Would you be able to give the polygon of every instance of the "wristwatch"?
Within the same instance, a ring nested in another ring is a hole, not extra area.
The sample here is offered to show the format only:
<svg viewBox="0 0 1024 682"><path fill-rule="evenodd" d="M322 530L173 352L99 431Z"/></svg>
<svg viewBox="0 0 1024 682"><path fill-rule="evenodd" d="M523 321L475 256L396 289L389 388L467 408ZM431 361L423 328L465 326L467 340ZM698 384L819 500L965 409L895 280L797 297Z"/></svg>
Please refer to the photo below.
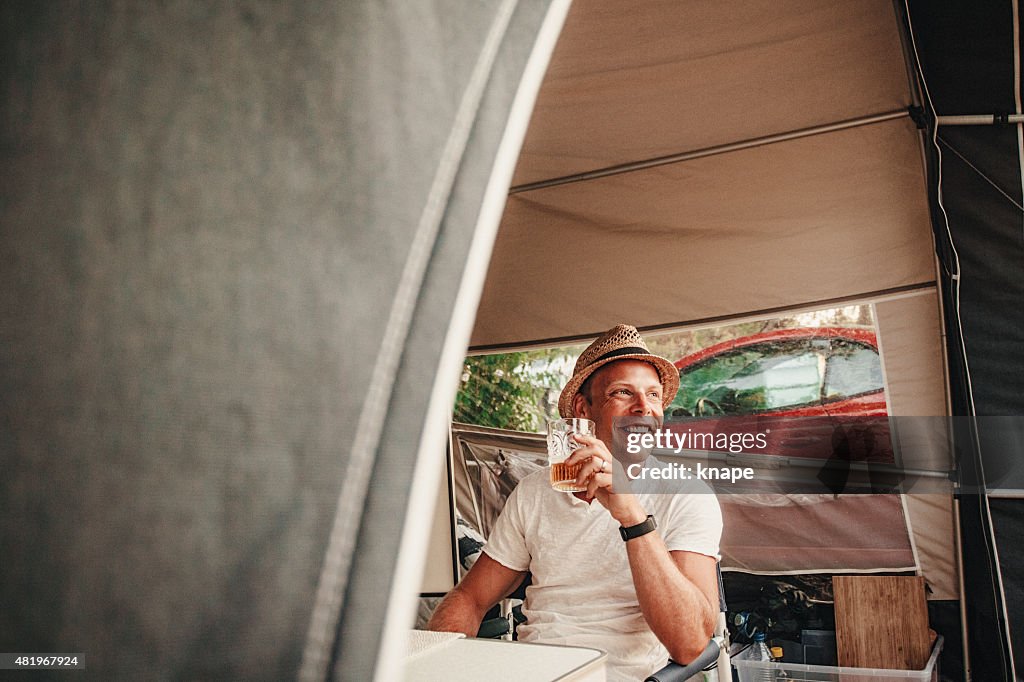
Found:
<svg viewBox="0 0 1024 682"><path fill-rule="evenodd" d="M625 541L639 537L655 530L657 526L655 519L653 515L648 515L645 521L629 527L624 527L620 526L619 531L622 538Z"/></svg>

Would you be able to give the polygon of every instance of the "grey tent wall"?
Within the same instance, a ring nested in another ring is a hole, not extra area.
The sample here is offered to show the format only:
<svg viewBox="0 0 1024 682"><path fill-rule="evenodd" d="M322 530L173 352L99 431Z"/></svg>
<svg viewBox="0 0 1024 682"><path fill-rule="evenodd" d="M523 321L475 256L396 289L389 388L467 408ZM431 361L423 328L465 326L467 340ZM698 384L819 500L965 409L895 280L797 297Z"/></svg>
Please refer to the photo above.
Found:
<svg viewBox="0 0 1024 682"><path fill-rule="evenodd" d="M1011 641L1015 662L1019 671L1024 655L1024 629L1018 619L1024 606L1024 580L1019 579L1020 567L1024 561L1024 500L989 498L995 536L1000 549L1000 561L1004 579L1004 596L1009 608L1011 623Z"/></svg>
<svg viewBox="0 0 1024 682"><path fill-rule="evenodd" d="M959 496L966 615L972 679L981 680L1012 680L1022 667L1021 634L1024 630L1021 571L1015 560L1020 553L1007 543L1018 537L1024 524L1024 507L1019 500L1000 500L996 506L984 490L1003 485L1009 473L1004 464L1021 459L1019 444L1006 453L1006 444L1015 440L1005 428L993 434L986 416L1024 416L1024 370L1019 349L1024 346L1024 281L1019 274L1024 257L1024 213L1022 209L1020 146L1016 125L938 126L938 150L929 148L936 244L941 261L953 408L955 414L981 416L976 430L956 434L960 477L972 484ZM924 2L915 0L908 4L922 70L937 116L1020 113L1014 90L1020 85L1014 65L1016 44L1013 1L982 3L951 0ZM937 183L941 171L941 209ZM960 280L952 278L959 261Z"/></svg>
<svg viewBox="0 0 1024 682"><path fill-rule="evenodd" d="M0 221L0 403L0 652L84 652L88 679L292 679L299 670L321 568L357 429L415 230L437 192L435 177L473 68L501 2L349 2L131 3L7 2L0 9L3 103ZM424 393L437 379L439 351L453 315L453 296L480 201L511 99L547 2L520 3L501 47L509 61L492 75L454 186L442 189L444 228L428 245L429 267L416 283L418 312L403 325L384 438L367 454L376 460L336 647L352 680L372 677L412 472L410 461L425 419Z"/></svg>
<svg viewBox="0 0 1024 682"><path fill-rule="evenodd" d="M409 333L402 355L374 465L352 569L345 595L335 656L334 680L368 680L377 666L381 639L387 633L381 596L395 591L394 576L380 568L394 565L406 549L387 539L397 539L405 520L400 513L414 482L413 455L419 448L429 403L436 398L442 401L443 428L434 430L433 456L444 458L448 434L448 418L469 337L497 225L527 121L516 121L514 130L505 129L513 104L532 103L544 71L532 74L536 80L520 88L524 70L530 58L546 63L559 29L567 11L568 2L532 0L504 4L514 8L449 195L447 206L416 303ZM458 31L482 35L491 16L478 11L476 18L462 2L456 23ZM481 200L486 191L500 193L499 211L491 215L490 236L479 237ZM476 277L471 284L464 275L474 236L487 242L484 250L474 252ZM449 337L449 325L463 327L448 367L439 366L439 360L453 340ZM451 379L451 390L438 396L432 394L440 372ZM494 183L495 156L503 145L503 182ZM393 649L386 655L399 655L405 643L391 633ZM546 23L550 41L537 46L537 34ZM412 599L419 590L418 582L409 586L408 595ZM452 309L460 292L467 294L458 309Z"/></svg>

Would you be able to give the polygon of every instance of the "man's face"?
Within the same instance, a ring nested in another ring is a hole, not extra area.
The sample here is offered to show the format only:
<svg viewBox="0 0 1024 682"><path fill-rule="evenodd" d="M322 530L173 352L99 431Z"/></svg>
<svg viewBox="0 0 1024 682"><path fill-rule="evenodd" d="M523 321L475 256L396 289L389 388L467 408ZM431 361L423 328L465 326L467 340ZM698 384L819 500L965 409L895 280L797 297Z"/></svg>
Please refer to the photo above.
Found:
<svg viewBox="0 0 1024 682"><path fill-rule="evenodd" d="M663 387L658 373L650 363L636 360L622 360L607 364L592 375L589 393L590 401L583 394L577 394L574 399L575 416L589 418L595 422L595 435L602 440L619 460L642 461L648 456L646 452L630 455L626 453L627 434L631 431L653 430L661 426L664 407L663 402Z"/></svg>

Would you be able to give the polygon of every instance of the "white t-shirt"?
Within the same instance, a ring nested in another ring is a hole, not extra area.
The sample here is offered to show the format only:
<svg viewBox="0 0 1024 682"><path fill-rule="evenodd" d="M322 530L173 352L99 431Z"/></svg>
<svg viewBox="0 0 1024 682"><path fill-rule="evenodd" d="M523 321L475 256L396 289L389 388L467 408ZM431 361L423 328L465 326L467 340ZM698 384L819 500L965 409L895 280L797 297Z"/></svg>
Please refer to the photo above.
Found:
<svg viewBox="0 0 1024 682"><path fill-rule="evenodd" d="M665 665L669 655L643 618L632 580L625 544L619 535L619 524L597 500L589 504L573 495L550 489L548 469L542 469L523 479L509 497L483 550L493 559L513 570L533 572L532 584L527 588L523 612L528 621L518 627L519 640L597 648L609 653L608 680L641 680ZM695 484L695 489L707 492L671 494L637 494L646 513L654 515L661 535L669 551L684 550L718 558L722 524L721 512L715 495L704 484Z"/></svg>

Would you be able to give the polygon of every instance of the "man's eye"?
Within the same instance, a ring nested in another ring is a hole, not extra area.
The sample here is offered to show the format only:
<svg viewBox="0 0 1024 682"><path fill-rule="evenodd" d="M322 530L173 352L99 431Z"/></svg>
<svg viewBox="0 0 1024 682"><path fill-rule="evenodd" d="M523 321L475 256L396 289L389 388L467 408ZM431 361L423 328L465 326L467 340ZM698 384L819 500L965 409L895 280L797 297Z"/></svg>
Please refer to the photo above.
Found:
<svg viewBox="0 0 1024 682"><path fill-rule="evenodd" d="M614 390L613 395L631 395L630 391L626 389L619 389L615 391Z"/></svg>
<svg viewBox="0 0 1024 682"><path fill-rule="evenodd" d="M656 392L650 392L648 395L651 399L657 401L661 401L662 397L660 393Z"/></svg>

